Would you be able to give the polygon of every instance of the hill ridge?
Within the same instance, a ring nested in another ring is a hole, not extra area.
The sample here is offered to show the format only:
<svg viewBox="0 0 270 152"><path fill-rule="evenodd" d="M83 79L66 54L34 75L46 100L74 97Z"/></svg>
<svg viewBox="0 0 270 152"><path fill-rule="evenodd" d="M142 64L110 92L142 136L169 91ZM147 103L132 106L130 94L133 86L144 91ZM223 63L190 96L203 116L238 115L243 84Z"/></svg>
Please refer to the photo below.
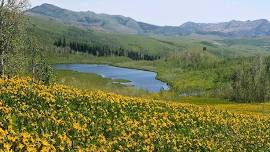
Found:
<svg viewBox="0 0 270 152"><path fill-rule="evenodd" d="M148 35L176 36L185 36L193 34L208 35L214 35L226 37L251 37L266 36L270 36L270 22L265 19L261 19L250 21L251 20L244 21L232 20L228 22L210 23L203 23L187 22L179 26L160 26L142 22L131 18L120 15L97 14L97 13L90 11L74 11L62 8L51 4L46 3L39 6L37 6L27 11L27 14L31 16L41 16L50 18L64 22L72 25L77 26L84 28L117 33Z"/></svg>

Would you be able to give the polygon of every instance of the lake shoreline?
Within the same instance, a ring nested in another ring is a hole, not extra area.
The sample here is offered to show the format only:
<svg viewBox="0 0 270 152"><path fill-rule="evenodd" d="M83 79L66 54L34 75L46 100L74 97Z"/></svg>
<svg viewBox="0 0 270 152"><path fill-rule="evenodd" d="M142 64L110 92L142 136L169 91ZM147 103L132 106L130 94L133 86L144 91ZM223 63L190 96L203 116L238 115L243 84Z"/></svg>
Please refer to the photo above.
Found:
<svg viewBox="0 0 270 152"><path fill-rule="evenodd" d="M87 64L85 65L90 64L104 65L117 67L121 68L125 68L137 70L140 70L148 72L153 72L157 74L156 79L165 83L170 87L171 90L172 86L171 88L172 84L169 83L164 80L159 78L159 74L158 72L154 70L146 69L138 67L137 68L128 66L122 66L112 63L101 63L97 62L81 63L71 63L73 62L65 63L64 62L62 63L61 62L57 63L51 64L51 66L59 64Z"/></svg>
<svg viewBox="0 0 270 152"><path fill-rule="evenodd" d="M138 89L144 89L151 92L159 92L162 90L170 90L171 88L168 83L158 79L158 73L153 71L143 69L124 67L126 66L116 66L112 64L85 64L87 63L80 64L82 63L76 64L69 63L65 64L53 64L53 68L60 70L66 70L75 71L83 73L93 73L105 78L108 78L114 80L123 80L127 81L129 86L131 85Z"/></svg>

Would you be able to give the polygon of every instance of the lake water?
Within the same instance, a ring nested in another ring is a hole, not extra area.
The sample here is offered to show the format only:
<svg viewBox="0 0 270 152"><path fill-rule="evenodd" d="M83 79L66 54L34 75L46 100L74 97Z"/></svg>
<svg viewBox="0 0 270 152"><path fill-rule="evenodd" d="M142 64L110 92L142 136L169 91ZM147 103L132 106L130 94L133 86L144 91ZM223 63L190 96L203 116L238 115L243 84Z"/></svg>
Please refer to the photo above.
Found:
<svg viewBox="0 0 270 152"><path fill-rule="evenodd" d="M131 81L127 83L122 83L125 85L131 85L137 88L143 89L148 91L151 92L160 92L161 89L168 90L169 86L165 83L161 81L156 79L157 74L154 72L145 71L141 70L125 68L121 68L107 65L87 64L58 64L53 66L57 69L68 70L69 70L86 73L94 73L101 76L105 78L110 78L114 80L121 79Z"/></svg>

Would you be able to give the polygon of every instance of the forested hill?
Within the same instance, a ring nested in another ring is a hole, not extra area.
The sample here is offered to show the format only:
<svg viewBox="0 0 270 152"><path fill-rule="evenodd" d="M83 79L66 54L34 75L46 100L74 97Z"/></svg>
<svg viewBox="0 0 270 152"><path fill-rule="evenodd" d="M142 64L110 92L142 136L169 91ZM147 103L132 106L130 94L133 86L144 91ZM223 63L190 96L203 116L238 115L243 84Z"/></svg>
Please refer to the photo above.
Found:
<svg viewBox="0 0 270 152"><path fill-rule="evenodd" d="M251 21L237 21L233 20L229 22L217 23L200 23L188 22L180 26L158 26L150 24L137 21L131 18L118 15L97 14L93 12L89 11L85 12L77 12L65 9L49 4L43 4L43 5L35 7L27 11L30 16L47 17L53 20L60 21L67 24L89 29L99 30L101 31L122 33L129 34L153 35L178 36L184 36L193 34L206 35L213 35L227 37L251 37L266 36L270 36L270 21L263 19Z"/></svg>

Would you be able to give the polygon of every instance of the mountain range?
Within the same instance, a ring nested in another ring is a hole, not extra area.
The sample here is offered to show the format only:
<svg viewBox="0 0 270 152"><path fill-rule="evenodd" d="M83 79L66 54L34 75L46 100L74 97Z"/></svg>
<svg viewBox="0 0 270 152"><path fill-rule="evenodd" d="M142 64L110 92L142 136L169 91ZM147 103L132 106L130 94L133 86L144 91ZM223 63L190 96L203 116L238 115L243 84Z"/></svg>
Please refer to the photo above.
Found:
<svg viewBox="0 0 270 152"><path fill-rule="evenodd" d="M186 36L194 34L205 35L213 35L227 37L249 37L270 36L270 23L267 19L262 19L251 21L239 21L233 20L229 22L215 23L200 23L188 22L183 24L179 26L159 26L141 22L135 20L129 17L125 17L120 15L97 14L90 11L82 12L78 12L65 9L49 4L42 4L31 9L27 11L28 16L43 17L62 22L66 24L83 28L117 33L135 34L144 35L151 35L174 36Z"/></svg>

